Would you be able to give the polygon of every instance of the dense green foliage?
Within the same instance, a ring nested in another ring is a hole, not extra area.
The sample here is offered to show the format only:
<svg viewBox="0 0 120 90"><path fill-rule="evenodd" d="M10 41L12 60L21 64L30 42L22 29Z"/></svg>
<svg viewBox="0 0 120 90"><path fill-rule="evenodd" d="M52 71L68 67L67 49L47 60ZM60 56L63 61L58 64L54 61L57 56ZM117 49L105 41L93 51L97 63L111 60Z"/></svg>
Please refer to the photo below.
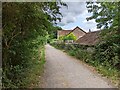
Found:
<svg viewBox="0 0 120 90"><path fill-rule="evenodd" d="M99 44L95 46L95 51L92 57L93 60L96 60L100 62L96 65L101 64L105 66L111 70L111 68L116 68L120 70L120 2L99 2L95 3L91 2L87 2L87 4L88 12L92 13L92 16L87 18L87 20L95 19L95 20L98 24L97 23L97 27L103 29L101 32L100 41L100 43Z"/></svg>
<svg viewBox="0 0 120 90"><path fill-rule="evenodd" d="M116 68L120 70L120 55L119 57L120 53L120 44L117 39L118 39L117 35L113 32L115 31L110 30L112 31L106 30L106 32L101 33L102 37L102 38L101 42L97 45L95 47L95 53L93 54L93 58L94 60L98 60L100 63L104 63L104 65L105 65L112 68ZM106 33L104 37L103 33Z"/></svg>
<svg viewBox="0 0 120 90"><path fill-rule="evenodd" d="M119 61L112 61L114 60L118 60L116 59L111 59L109 62L107 58L105 61L106 56L105 58L104 52L100 57L96 57L97 55L99 56L98 52L96 56L95 53L97 52L95 46L80 45L78 44L60 44L54 43L50 45L54 46L56 48L63 50L68 53L68 54L77 58L82 61L83 61L88 64L93 66L97 68L95 69L103 75L109 78L110 78L111 82L115 83L117 87L119 83L119 74L120 72L117 66L116 67L116 63ZM111 53L110 54L108 53L106 54L110 55ZM102 59L97 59L100 58ZM94 60L93 58L94 56ZM99 50L98 51L99 53Z"/></svg>
<svg viewBox="0 0 120 90"><path fill-rule="evenodd" d="M61 5L66 5L63 3L58 2L54 2L48 3L50 2L32 3L26 3L22 2L16 3L9 2L11 3L3 3L2 12L2 23L3 27L2 42L2 46L3 62L2 66L3 72L3 76L2 80L3 86L4 87L14 88L31 86L31 82L33 83L37 74L39 74L41 70L41 68L44 62L44 46L47 41L49 35L50 37L51 35L50 33L54 30L52 29L57 28L52 24L56 23L57 20L61 20L60 19L61 14L59 10Z"/></svg>
<svg viewBox="0 0 120 90"><path fill-rule="evenodd" d="M99 28L103 28L101 27L106 28L118 28L118 24L120 24L118 22L120 18L119 15L120 17L119 13L120 15L119 11L120 3L118 2L95 2L97 3L93 2L87 2L87 4L88 12L92 13L92 16L87 18L87 20L96 19L94 20L98 23L97 26Z"/></svg>
<svg viewBox="0 0 120 90"><path fill-rule="evenodd" d="M74 41L78 38L72 33L69 34L64 36L60 36L59 39L61 40L65 40L63 41L68 40L74 40Z"/></svg>
<svg viewBox="0 0 120 90"><path fill-rule="evenodd" d="M96 50L94 56L93 54L93 59L101 61L99 62L101 63L105 63L105 65L109 66L110 64L111 68L117 67L116 68L120 69L120 44L119 40L120 42L119 24L120 16L119 9L120 5L119 2L102 2L97 4L101 4L99 6L94 3L88 3L87 7L89 12L92 12L93 14L93 16L89 17L88 20L95 19L98 24L98 28L102 28L104 26L105 29L102 31L101 36L101 42L97 45L96 46Z"/></svg>
<svg viewBox="0 0 120 90"><path fill-rule="evenodd" d="M89 58L90 53L93 53L91 52L87 52L87 50L88 46L86 44L86 46L78 44L67 44L61 43L63 44L52 43L54 44L50 44L59 49L62 49L69 53L72 57L73 56L77 57L77 58L82 60L86 62L87 62L87 61L90 57ZM91 47L92 49L92 46Z"/></svg>
<svg viewBox="0 0 120 90"><path fill-rule="evenodd" d="M58 30L62 30L61 27L60 27L56 26L58 27L53 27L51 31L47 33L50 34L48 36L49 38L47 40L48 43L52 42L54 39L57 39L57 32Z"/></svg>

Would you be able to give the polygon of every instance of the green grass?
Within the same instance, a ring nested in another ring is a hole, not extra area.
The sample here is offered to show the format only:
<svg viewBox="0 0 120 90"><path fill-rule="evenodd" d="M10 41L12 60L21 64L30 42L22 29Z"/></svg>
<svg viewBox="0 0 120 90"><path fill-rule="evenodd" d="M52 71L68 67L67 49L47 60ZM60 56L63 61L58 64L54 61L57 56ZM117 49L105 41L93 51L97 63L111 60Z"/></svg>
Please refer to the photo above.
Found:
<svg viewBox="0 0 120 90"><path fill-rule="evenodd" d="M68 51L65 51L71 56L75 56L75 52L72 50Z"/></svg>
<svg viewBox="0 0 120 90"><path fill-rule="evenodd" d="M38 53L39 51L39 60L35 60L35 62L33 63L31 68L29 70L29 67L27 72L26 70L26 76L28 76L22 79L24 79L22 83L22 85L26 88L35 88L39 87L40 88L39 84L40 80L40 76L42 75L44 67L45 59L45 48L44 47L40 47Z"/></svg>
<svg viewBox="0 0 120 90"><path fill-rule="evenodd" d="M44 47L40 47L39 50L39 61L35 63L37 64L34 65L34 69L33 67L30 73L30 77L29 75L30 84L29 87L33 88L36 87L34 88L39 87L39 84L38 83L40 82L40 78L38 78L42 75L44 67L45 59L45 48Z"/></svg>
<svg viewBox="0 0 120 90"><path fill-rule="evenodd" d="M96 69L98 72L99 73L103 76L107 78L109 78L110 81L116 85L114 86L118 86L120 82L119 81L120 76L119 78L120 71L114 68L108 69L107 67L100 65L95 67L97 68Z"/></svg>

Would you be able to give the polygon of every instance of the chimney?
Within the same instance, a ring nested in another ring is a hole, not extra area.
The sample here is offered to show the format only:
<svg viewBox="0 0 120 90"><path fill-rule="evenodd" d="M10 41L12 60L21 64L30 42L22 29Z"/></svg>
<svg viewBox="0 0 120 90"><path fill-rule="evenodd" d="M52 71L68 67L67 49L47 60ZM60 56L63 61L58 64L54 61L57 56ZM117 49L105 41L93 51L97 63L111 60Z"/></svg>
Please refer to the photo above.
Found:
<svg viewBox="0 0 120 90"><path fill-rule="evenodd" d="M89 29L89 32L91 32L91 29Z"/></svg>

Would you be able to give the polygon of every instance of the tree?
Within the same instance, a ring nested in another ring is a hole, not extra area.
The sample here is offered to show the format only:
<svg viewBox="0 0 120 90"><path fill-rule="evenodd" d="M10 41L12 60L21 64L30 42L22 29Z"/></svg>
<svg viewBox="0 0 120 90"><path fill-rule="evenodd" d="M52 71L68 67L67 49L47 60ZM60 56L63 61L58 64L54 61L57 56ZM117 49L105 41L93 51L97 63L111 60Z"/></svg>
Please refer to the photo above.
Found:
<svg viewBox="0 0 120 90"><path fill-rule="evenodd" d="M120 5L119 2L87 2L87 6L86 7L88 8L88 12L93 14L92 15L92 16L87 18L87 20L96 19L94 20L98 23L97 26L99 28L106 28L104 29L111 28L118 28L118 24L120 24L118 22L120 17L118 16L120 16L119 9Z"/></svg>
<svg viewBox="0 0 120 90"><path fill-rule="evenodd" d="M28 74L30 70L34 65L35 63L39 61L39 57L38 48L44 46L44 45L46 41L46 35L47 35L54 30L51 29L54 28L53 24L57 22L56 21L61 19L63 17L62 16L59 9L61 8L61 5L67 5L63 3L58 1L59 2L43 2L37 3L33 2L5 2L7 3L4 2L2 6L2 24L3 28L2 39L2 55L3 53L2 61L3 59L2 65L3 73L3 77L2 84L3 82L3 87L12 87L10 88L17 87L21 87L25 86L25 77L27 78L29 74Z"/></svg>
<svg viewBox="0 0 120 90"><path fill-rule="evenodd" d="M57 26L51 27L51 30L48 31L48 37L47 41L49 44L52 40L53 42L53 39L57 39L57 32L58 30L62 30L62 28Z"/></svg>
<svg viewBox="0 0 120 90"><path fill-rule="evenodd" d="M92 16L87 18L87 20L95 19L95 20L98 24L97 23L97 28L101 28L100 41L95 47L95 51L92 55L92 60L93 60L97 61L96 65L99 66L97 65L103 66L109 70L117 70L119 75L120 73L120 43L120 2L87 2L87 4L88 12L92 13ZM120 76L118 75L115 76L118 78L119 81ZM118 86L120 86L120 82L117 82Z"/></svg>
<svg viewBox="0 0 120 90"><path fill-rule="evenodd" d="M120 15L119 11L120 7L120 2L87 2L87 6L86 7L88 8L88 12L92 13L92 16L87 18L87 20L95 19L95 20L98 24L97 23L97 28L100 28L104 30L101 31L100 38L100 43L97 44L95 48L96 48L95 52L93 56L94 61L95 60L98 60L99 64L104 63L101 65L107 66L107 68L115 68L119 69L120 67L120 55L119 57L120 53L120 26L119 28Z"/></svg>
<svg viewBox="0 0 120 90"><path fill-rule="evenodd" d="M72 33L69 34L64 36L59 37L60 40L65 40L63 41L68 40L74 40L74 41L78 38Z"/></svg>

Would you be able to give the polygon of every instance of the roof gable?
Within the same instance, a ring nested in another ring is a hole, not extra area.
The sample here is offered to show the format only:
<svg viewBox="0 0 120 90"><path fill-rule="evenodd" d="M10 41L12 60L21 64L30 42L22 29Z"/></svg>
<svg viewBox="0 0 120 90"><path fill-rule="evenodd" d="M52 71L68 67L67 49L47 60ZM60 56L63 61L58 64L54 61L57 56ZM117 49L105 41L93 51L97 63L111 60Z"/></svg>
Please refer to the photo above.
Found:
<svg viewBox="0 0 120 90"><path fill-rule="evenodd" d="M86 33L86 32L77 26L78 27L76 27L72 30L70 30L72 31L67 34L69 34L74 31L76 30L79 30L85 33ZM79 29L77 29L77 28L78 28Z"/></svg>
<svg viewBox="0 0 120 90"><path fill-rule="evenodd" d="M86 32L77 26L78 27L76 27L72 30L59 30L58 32L58 36L62 36L67 35L75 31L76 30L79 30L86 34ZM78 28L79 29L77 29L77 28Z"/></svg>
<svg viewBox="0 0 120 90"><path fill-rule="evenodd" d="M77 26L78 27L75 27L72 31L76 30L77 28L81 31L85 33L86 33L84 30Z"/></svg>

